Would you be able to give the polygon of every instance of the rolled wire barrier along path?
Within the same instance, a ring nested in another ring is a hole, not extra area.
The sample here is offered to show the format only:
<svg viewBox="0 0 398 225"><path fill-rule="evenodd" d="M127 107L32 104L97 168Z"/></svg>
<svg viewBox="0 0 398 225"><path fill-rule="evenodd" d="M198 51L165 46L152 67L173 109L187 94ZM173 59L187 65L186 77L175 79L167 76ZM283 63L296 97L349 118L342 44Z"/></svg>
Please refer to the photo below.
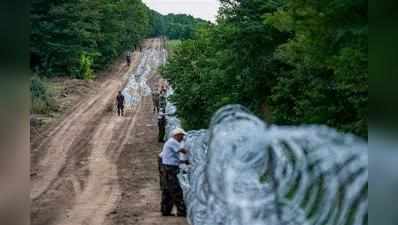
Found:
<svg viewBox="0 0 398 225"><path fill-rule="evenodd" d="M126 86L122 92L126 99L126 105L129 110L131 107L135 106L140 102L142 97L151 95L151 90L147 83L147 81L150 77L160 66L164 64L167 57L167 53L165 49L147 48L142 51L143 55L138 65L137 69L135 73L129 76L129 79Z"/></svg>
<svg viewBox="0 0 398 225"><path fill-rule="evenodd" d="M333 129L323 126L311 126L289 127L269 126L240 105L230 105L221 109L213 116L209 130L189 131L184 144L190 151L189 157L191 165L180 172L179 177L187 207L188 221L191 225L363 225L368 223L368 146L366 142L351 135L338 133ZM170 128L180 126L180 121L171 115Z"/></svg>

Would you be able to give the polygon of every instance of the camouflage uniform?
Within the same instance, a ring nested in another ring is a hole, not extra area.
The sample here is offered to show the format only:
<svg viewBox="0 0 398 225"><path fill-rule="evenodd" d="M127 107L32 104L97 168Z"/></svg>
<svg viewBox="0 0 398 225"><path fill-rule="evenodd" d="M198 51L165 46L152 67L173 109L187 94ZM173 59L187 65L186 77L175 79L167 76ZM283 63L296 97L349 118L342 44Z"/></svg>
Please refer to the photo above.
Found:
<svg viewBox="0 0 398 225"><path fill-rule="evenodd" d="M158 112L160 111L159 108L160 102L159 104L160 98L159 93L153 93L152 96L153 103L154 107L153 110L154 112Z"/></svg>
<svg viewBox="0 0 398 225"><path fill-rule="evenodd" d="M183 193L178 180L177 175L179 171L178 166L173 166L163 165L162 168L163 172L162 173L161 183L162 189L162 200L161 207L162 215L166 216L171 214L172 209L175 204L177 208L177 216L186 216L186 209L185 204L183 198Z"/></svg>
<svg viewBox="0 0 398 225"><path fill-rule="evenodd" d="M160 96L160 107L162 112L165 113L166 108L167 104L167 100L165 95L163 94L161 95Z"/></svg>
<svg viewBox="0 0 398 225"><path fill-rule="evenodd" d="M160 142L164 142L164 138L166 130L166 123L167 121L165 116L163 115L158 118L158 129L159 127L158 140Z"/></svg>

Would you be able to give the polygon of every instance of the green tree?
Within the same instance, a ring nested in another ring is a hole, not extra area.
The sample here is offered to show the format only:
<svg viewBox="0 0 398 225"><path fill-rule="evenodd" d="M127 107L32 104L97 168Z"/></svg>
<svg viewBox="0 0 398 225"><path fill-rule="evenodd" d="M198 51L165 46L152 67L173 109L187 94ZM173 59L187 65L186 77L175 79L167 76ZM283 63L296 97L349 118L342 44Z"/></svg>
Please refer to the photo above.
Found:
<svg viewBox="0 0 398 225"><path fill-rule="evenodd" d="M153 27L152 36L166 36L170 39L178 39L182 40L191 39L194 35L196 30L202 26L206 26L209 22L207 22L201 19L195 18L192 16L184 14L170 14L163 16L157 13L154 13L153 23Z"/></svg>
<svg viewBox="0 0 398 225"><path fill-rule="evenodd" d="M164 75L171 81L175 88L174 100L187 128L198 128L206 126L210 117L218 107L230 103L239 103L247 106L259 116L271 122L282 124L320 123L367 137L367 107L368 97L367 64L367 47L368 27L367 2L363 0L352 1L348 0L319 1L289 0L221 0L222 5L218 19L218 24L199 30L192 40L184 42L175 52L163 71Z"/></svg>
<svg viewBox="0 0 398 225"><path fill-rule="evenodd" d="M279 67L280 63L273 58L273 51L288 38L288 35L270 26L264 26L263 15L276 9L272 6L262 7L262 1L247 1L241 5L242 9L234 11L229 8L230 3L224 2L221 11L223 13L218 21L218 25L211 26L207 29L201 29L190 45L183 44L180 51L172 58L164 71L164 75L170 78L176 90L176 95L174 99L188 128L198 128L206 126L211 115L221 106L231 103L239 103L245 105L262 117L267 117L266 100L275 81L275 67ZM187 102L185 95L195 96L204 100L195 99ZM188 77L185 83L181 84L181 80L175 78L181 76ZM183 74L174 68L186 68ZM204 102L198 110L197 102ZM198 75L201 79L194 79Z"/></svg>
<svg viewBox="0 0 398 225"><path fill-rule="evenodd" d="M272 97L270 103L274 110L275 121L282 123L325 123L345 131L367 136L368 71L367 67L368 61L368 26L367 1L362 0L354 1L296 1L286 0L283 7L276 12L266 15L265 23L270 25L282 31L291 33L292 37L287 42L280 46L274 56L293 68L278 77L279 81L272 91Z"/></svg>
<svg viewBox="0 0 398 225"><path fill-rule="evenodd" d="M152 15L150 9L139 0L123 0L119 1L93 0L88 1L84 0L56 1L42 0L33 0L31 11L32 32L31 37L31 67L39 73L49 76L67 75L77 77L82 77L80 73L80 55L87 54L91 56L93 61L93 69L98 70L103 68L108 65L117 57L125 51L141 41L151 33L151 27L150 20Z"/></svg>

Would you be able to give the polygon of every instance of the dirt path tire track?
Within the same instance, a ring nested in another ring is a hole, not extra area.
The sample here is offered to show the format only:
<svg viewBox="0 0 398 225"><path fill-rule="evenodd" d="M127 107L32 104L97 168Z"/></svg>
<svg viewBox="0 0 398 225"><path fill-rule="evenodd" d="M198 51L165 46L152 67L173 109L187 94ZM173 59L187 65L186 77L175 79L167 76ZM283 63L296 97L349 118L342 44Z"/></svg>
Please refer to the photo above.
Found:
<svg viewBox="0 0 398 225"><path fill-rule="evenodd" d="M158 157L162 144L158 143L157 122L157 115L152 113L153 106L150 97L145 97L142 104L143 109L137 112L137 122L127 144L123 146L123 150L117 163L118 167L119 184L121 191L121 196L116 209L110 216L104 225L187 225L186 219L177 217L162 217L160 211L160 201L161 197L159 184L158 161ZM155 88L158 84L160 77L158 75L152 77L148 82L151 88ZM161 49L161 45L157 48Z"/></svg>
<svg viewBox="0 0 398 225"><path fill-rule="evenodd" d="M97 90L97 94L91 97L85 98L80 101L67 112L64 115L58 122L53 123L42 132L31 140L32 152L32 158L31 163L32 168L36 169L38 162L39 164L40 159L44 158L47 153L48 147L49 142L54 139L54 135L61 132L59 131L66 127L70 126L70 122L76 119L77 112L87 113L88 110L106 94L103 89L109 85L116 80L120 80L120 74L126 74L122 77L123 83L122 87L127 80L127 75L130 71L134 69L140 59L140 53L135 53L133 59L131 68L127 68L124 63L120 62L120 64L116 66L108 72L112 75L108 75L100 86Z"/></svg>
<svg viewBox="0 0 398 225"><path fill-rule="evenodd" d="M62 127L62 123L66 123L64 122L68 120L68 117L72 115L76 110L80 108L84 105L87 105L87 102L91 101L93 99L89 98L83 98L82 100L78 102L69 110L63 115L63 117L58 120L58 123L53 123L51 124L46 128L38 135L32 138L31 142L32 148L36 149L37 148L42 144L47 140ZM113 74L122 74L126 73L129 69L122 63L118 62L120 64L116 64L118 65L112 67L108 72L108 73ZM102 87L106 86L108 82L108 79L112 79L115 77L111 76L107 76L106 80L100 81L98 82L104 82L101 84L101 88ZM137 63L135 62L139 59L139 55L136 54L133 60L133 65Z"/></svg>
<svg viewBox="0 0 398 225"><path fill-rule="evenodd" d="M138 104L129 111L127 117L117 117L110 110L117 92L126 83L131 70L122 74L117 74L103 83L96 96L91 97L83 101L64 117L63 121L48 131L46 137L35 143L35 151L41 151L32 169L38 174L32 180L32 225L99 225L104 224L115 225L121 223L115 223L113 219L115 207L119 210L126 198L125 191L134 193L134 190L125 190L124 181L126 177L120 177L120 171L124 165L119 163L121 158L125 157L126 151L141 152L141 148L146 145L155 150L155 157L160 147L156 142L156 119L152 113L152 105L150 96L141 98ZM146 42L146 49L141 54L153 54L153 49L162 50L158 39L153 39ZM143 170L135 181L140 182L143 177L147 177L156 182L157 173L155 164L154 170ZM132 163L148 160L148 155L139 155L125 168L130 168ZM149 133L154 140L143 137L141 133ZM142 126L143 121L147 121L151 126ZM159 193L150 194L149 200L154 196L159 196ZM140 55L137 59L137 63L144 58ZM143 182L143 185L149 186L153 183ZM160 224L167 224L162 222L163 218L158 218ZM147 65L146 69L153 70L152 66ZM125 208L126 212L132 212L130 208ZM180 225L180 223L168 223L175 225ZM138 93L145 93L141 89ZM148 216L144 212L141 216ZM158 206L158 199L152 199L156 201ZM142 146L137 146L138 142Z"/></svg>
<svg viewBox="0 0 398 225"><path fill-rule="evenodd" d="M44 140L37 150L42 150L44 156L34 170L39 174L32 181L32 196L33 200L32 209L32 224L67 224L59 221L65 217L68 218L70 214L69 211L73 209L75 204L79 204L79 199L75 197L81 195L88 185L91 171L89 167L90 157L93 148L97 146L91 141L99 138L94 135L103 129L102 125L113 115L107 109L112 102L115 95L120 86L124 81L121 79L114 79L106 84L106 88L102 90L101 95L91 98L87 102L96 102L97 104L90 104L86 107L79 109L67 116L63 122L51 132L55 134Z"/></svg>

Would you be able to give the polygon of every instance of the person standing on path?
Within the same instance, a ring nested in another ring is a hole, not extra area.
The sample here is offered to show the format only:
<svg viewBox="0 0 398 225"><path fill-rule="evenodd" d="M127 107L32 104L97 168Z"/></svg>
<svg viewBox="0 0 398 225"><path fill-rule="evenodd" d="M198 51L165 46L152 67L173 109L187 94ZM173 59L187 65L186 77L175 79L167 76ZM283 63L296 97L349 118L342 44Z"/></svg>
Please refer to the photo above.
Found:
<svg viewBox="0 0 398 225"><path fill-rule="evenodd" d="M117 106L117 110L118 116L123 116L124 114L124 108L125 98L120 90L116 98Z"/></svg>
<svg viewBox="0 0 398 225"><path fill-rule="evenodd" d="M179 166L182 162L179 158L180 153L186 154L189 152L187 150L181 147L181 143L183 140L186 133L182 128L177 128L172 131L172 137L168 139L168 140L163 147L161 155L162 176L161 183L162 188L161 211L163 216L174 216L171 213L174 204L177 208L177 216L182 217L186 217L186 209L185 204L183 198L183 193L177 177L177 175L179 172Z"/></svg>

